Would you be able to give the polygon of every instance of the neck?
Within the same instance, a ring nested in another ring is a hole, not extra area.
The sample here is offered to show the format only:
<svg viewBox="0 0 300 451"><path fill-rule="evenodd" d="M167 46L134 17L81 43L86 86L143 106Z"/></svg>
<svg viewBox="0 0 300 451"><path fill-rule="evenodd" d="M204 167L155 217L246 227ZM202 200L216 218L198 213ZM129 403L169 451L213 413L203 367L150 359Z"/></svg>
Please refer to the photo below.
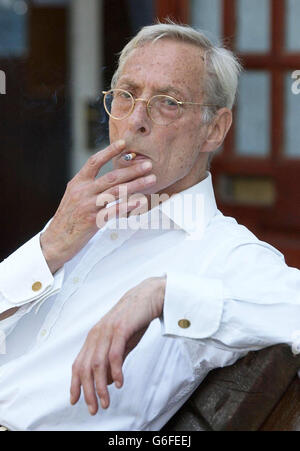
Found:
<svg viewBox="0 0 300 451"><path fill-rule="evenodd" d="M163 202L172 196L181 192L191 187L205 179L207 175L207 162L208 158L206 152L199 155L198 161L194 165L188 174L174 183L152 194L160 195L158 196L162 197L158 199L158 204ZM145 194L147 199L148 209L149 210L157 205L157 202L152 202L151 194Z"/></svg>
<svg viewBox="0 0 300 451"><path fill-rule="evenodd" d="M162 194L164 193L170 196L178 193L183 191L200 182L206 178L207 167L208 153L200 153L197 160L187 175L177 181L169 186L159 191L158 194Z"/></svg>
<svg viewBox="0 0 300 451"><path fill-rule="evenodd" d="M171 197L173 195L181 192L199 183L206 178L206 171L204 171L204 172L200 174L195 178L194 177L191 181L190 179L188 180L185 178L181 180L163 190L162 190L157 194L162 194L164 193Z"/></svg>
<svg viewBox="0 0 300 451"><path fill-rule="evenodd" d="M194 177L184 177L183 179L179 180L175 183L166 188L156 192L155 194L160 196L158 203L160 204L170 197L183 191L199 183L207 177L207 171L205 167L205 170L201 171ZM157 205L151 202L151 194L146 195L149 209L150 209Z"/></svg>

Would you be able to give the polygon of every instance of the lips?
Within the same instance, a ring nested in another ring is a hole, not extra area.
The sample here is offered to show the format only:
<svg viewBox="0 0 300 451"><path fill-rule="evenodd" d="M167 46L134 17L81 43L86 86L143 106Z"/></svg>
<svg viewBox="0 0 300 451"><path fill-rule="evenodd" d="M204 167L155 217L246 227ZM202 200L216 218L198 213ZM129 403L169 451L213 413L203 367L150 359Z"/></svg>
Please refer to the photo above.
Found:
<svg viewBox="0 0 300 451"><path fill-rule="evenodd" d="M139 160L142 159L148 159L149 157L140 153L135 151L136 150L128 150L124 151L121 155L121 158L125 156L127 154L131 153L135 153L136 155L136 156L133 161Z"/></svg>
<svg viewBox="0 0 300 451"><path fill-rule="evenodd" d="M146 156L141 154L136 154L136 156L134 160L146 159L150 158Z"/></svg>

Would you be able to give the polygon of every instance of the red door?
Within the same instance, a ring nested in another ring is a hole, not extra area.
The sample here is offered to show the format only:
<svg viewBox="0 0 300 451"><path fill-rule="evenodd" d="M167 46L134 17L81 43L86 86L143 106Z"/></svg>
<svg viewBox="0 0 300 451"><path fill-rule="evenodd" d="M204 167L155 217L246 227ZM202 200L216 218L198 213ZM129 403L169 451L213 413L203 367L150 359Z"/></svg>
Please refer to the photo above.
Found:
<svg viewBox="0 0 300 451"><path fill-rule="evenodd" d="M269 242L283 252L289 265L300 267L300 261L300 105L299 84L296 79L300 70L300 40L297 19L300 15L299 3L292 0L266 0L262 2L245 0L220 0L220 12L222 24L222 34L225 41L238 55L245 69L241 77L238 102L235 109L234 124L222 149L213 160L211 168L219 208L224 214L232 216L248 227L261 239ZM169 16L184 23L193 22L191 11L193 1L188 0L157 0L157 11L160 19Z"/></svg>

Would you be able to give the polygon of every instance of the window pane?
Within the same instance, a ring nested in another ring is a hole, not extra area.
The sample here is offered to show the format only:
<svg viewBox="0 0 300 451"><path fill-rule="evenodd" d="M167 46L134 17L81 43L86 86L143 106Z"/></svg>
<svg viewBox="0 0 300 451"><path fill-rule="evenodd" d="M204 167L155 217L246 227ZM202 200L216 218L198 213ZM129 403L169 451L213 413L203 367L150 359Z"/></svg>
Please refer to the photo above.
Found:
<svg viewBox="0 0 300 451"><path fill-rule="evenodd" d="M217 42L215 38L220 39L222 34L221 25L221 15L222 13L221 0L190 0L190 22L192 26L202 29L211 33L209 36L214 42Z"/></svg>
<svg viewBox="0 0 300 451"><path fill-rule="evenodd" d="M23 57L27 55L28 37L28 20L27 7L24 2L23 9L19 10L13 7L10 3L2 5L0 1L0 58L15 57Z"/></svg>
<svg viewBox="0 0 300 451"><path fill-rule="evenodd" d="M294 157L300 157L300 130L299 126L300 122L300 93L297 95L292 89L295 80L291 78L292 73L288 73L285 78L285 145L284 147L285 151L285 156ZM299 89L300 87L299 83L298 85Z"/></svg>
<svg viewBox="0 0 300 451"><path fill-rule="evenodd" d="M236 136L236 147L238 155L265 156L269 153L270 143L270 76L269 72L249 71L241 76L240 83L238 101Z"/></svg>
<svg viewBox="0 0 300 451"><path fill-rule="evenodd" d="M270 0L238 0L237 5L237 49L241 52L268 52L270 48Z"/></svg>
<svg viewBox="0 0 300 451"><path fill-rule="evenodd" d="M286 24L286 46L289 51L300 51L300 0L287 0Z"/></svg>

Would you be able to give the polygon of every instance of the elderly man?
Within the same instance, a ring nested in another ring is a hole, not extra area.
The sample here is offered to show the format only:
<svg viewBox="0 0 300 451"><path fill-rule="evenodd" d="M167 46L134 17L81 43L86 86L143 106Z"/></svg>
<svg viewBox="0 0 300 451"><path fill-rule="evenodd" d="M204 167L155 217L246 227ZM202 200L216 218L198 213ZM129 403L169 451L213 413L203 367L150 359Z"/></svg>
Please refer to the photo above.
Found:
<svg viewBox="0 0 300 451"><path fill-rule="evenodd" d="M213 46L205 36L189 27L167 24L159 24L145 28L124 48L112 84L112 90L104 93L105 108L110 116L110 146L91 157L69 184L56 214L42 232L23 246L1 264L0 297L1 329L6 338L6 352L1 357L0 424L12 430L159 430L186 400L211 369L231 364L247 352L281 342L293 344L293 336L300 327L300 275L299 270L287 267L281 254L271 246L261 241L232 218L224 217L216 206L208 164L211 155L222 143L231 125L232 113L240 67L234 56L227 50ZM102 166L112 158L114 166L113 172L97 177Z"/></svg>

